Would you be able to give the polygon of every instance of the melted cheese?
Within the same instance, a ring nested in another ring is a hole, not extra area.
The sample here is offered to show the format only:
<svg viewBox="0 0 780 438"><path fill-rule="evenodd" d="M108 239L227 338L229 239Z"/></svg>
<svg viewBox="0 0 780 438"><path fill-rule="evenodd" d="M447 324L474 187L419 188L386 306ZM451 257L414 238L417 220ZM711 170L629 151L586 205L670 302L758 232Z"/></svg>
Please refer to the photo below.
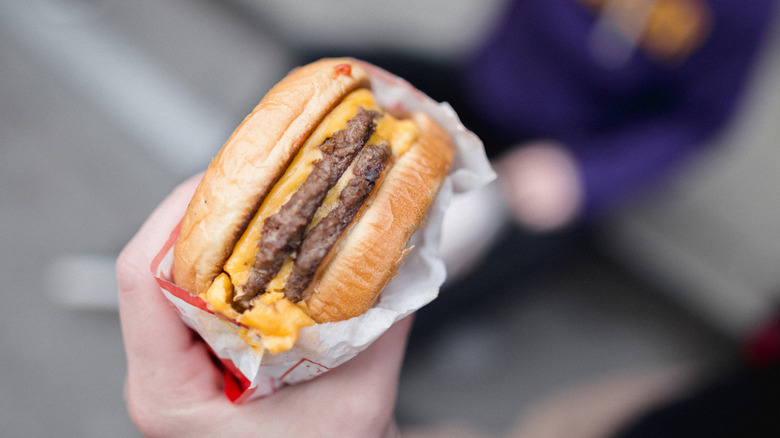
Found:
<svg viewBox="0 0 780 438"><path fill-rule="evenodd" d="M202 296L211 307L211 309L233 319L238 318L238 313L234 310L230 304L233 292L233 286L228 275L223 273L216 277L206 292Z"/></svg>
<svg viewBox="0 0 780 438"><path fill-rule="evenodd" d="M234 288L240 289L247 281L255 261L264 221L279 210L301 186L313 169L313 164L322 157L319 146L336 132L345 128L348 121L356 115L359 107L382 114L375 120L377 128L366 144L377 144L385 140L391 147L390 163L405 153L417 139L417 127L412 120L399 120L381 111L369 89L359 89L346 96L322 121L302 145L289 167L268 194L237 243L232 254L225 264L224 271L203 295L214 310L250 327L242 336L253 346L266 349L272 353L285 351L293 346L300 327L315 324L305 311L305 304L301 303L297 305L284 298L284 284L292 269L293 259L289 257L275 278L271 281L266 292L253 301L253 308L239 315L231 305ZM326 196L309 227L313 226L335 207L340 193L353 175L350 167ZM257 335L262 341L262 348L250 340Z"/></svg>
<svg viewBox="0 0 780 438"><path fill-rule="evenodd" d="M256 300L252 309L239 315L229 304L232 300L233 287L227 274L223 273L216 278L203 297L214 311L220 313L248 328L232 328L249 344L260 352L265 349L273 354L290 349L297 339L300 328L314 324L313 320L308 316L303 307L286 300L282 292L270 292L262 295ZM256 342L256 338L260 338L260 342Z"/></svg>
<svg viewBox="0 0 780 438"><path fill-rule="evenodd" d="M300 328L314 324L313 320L307 315L295 304L284 298L284 294L280 292L268 292L258 297L252 308L239 316L237 321L249 327L248 336L259 336L262 342L262 346L272 354L288 350L292 347L297 339Z"/></svg>

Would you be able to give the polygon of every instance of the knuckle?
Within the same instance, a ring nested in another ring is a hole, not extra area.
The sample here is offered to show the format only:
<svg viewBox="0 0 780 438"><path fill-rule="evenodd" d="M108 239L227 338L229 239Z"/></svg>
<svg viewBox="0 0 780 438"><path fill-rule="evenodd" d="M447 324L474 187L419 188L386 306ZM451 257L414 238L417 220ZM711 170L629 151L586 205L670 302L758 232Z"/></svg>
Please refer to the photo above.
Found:
<svg viewBox="0 0 780 438"><path fill-rule="evenodd" d="M144 274L144 270L141 263L131 247L126 247L120 254L116 260L115 269L117 279L117 283L120 291L132 290L134 288L138 278Z"/></svg>
<svg viewBox="0 0 780 438"><path fill-rule="evenodd" d="M146 437L159 437L164 436L160 423L154 409L146 398L139 395L137 391L130 390L126 390L125 395L126 403L128 414L131 420L142 434Z"/></svg>

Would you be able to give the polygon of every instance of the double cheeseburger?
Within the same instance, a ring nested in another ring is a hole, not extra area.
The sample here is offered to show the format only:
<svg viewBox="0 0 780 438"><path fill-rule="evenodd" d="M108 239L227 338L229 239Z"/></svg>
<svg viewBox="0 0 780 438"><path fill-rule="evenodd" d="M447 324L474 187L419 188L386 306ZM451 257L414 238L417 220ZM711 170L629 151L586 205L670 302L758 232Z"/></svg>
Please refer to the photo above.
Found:
<svg viewBox="0 0 780 438"><path fill-rule="evenodd" d="M399 114L378 105L372 93L367 72L355 59L324 59L296 69L274 86L231 135L205 173L187 209L174 250L174 283L205 300L210 310L234 323L242 337L255 347L275 353L291 349L302 326L349 319L365 313L375 303L385 285L395 276L407 252L411 234L424 223L427 211L448 172L455 153L449 134L424 113Z"/></svg>

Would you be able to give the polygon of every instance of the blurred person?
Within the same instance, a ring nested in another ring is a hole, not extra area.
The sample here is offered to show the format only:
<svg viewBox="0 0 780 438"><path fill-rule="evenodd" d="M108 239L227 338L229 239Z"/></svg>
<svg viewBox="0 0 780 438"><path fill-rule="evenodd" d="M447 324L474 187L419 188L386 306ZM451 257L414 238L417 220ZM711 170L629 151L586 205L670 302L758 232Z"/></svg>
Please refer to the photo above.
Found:
<svg viewBox="0 0 780 438"><path fill-rule="evenodd" d="M452 274L438 300L422 309L414 330L424 335L437 329L457 311L473 313L475 305L488 305L487 300L474 300L473 290L489 290L496 299L550 272L577 248L588 242L590 230L603 218L663 182L704 153L738 107L774 12L774 1L758 0L749 4L736 0L520 0L507 2L495 25L469 56L452 63L441 63L404 54L368 52L356 54L404 77L436 99L451 103L468 127L482 138L498 173L498 182L486 190L484 199L455 205L448 214L453 232L449 232L445 221L444 239L445 259L467 258L474 263ZM495 237L495 245L481 251Z"/></svg>
<svg viewBox="0 0 780 438"><path fill-rule="evenodd" d="M588 218L599 217L661 179L695 155L726 122L736 108L772 14L772 0L759 0L748 4L733 0L524 0L510 3L496 30L463 68L463 107L484 131L489 129L488 148L496 158L508 202L519 223L532 230L552 230Z"/></svg>
<svg viewBox="0 0 780 438"><path fill-rule="evenodd" d="M149 268L152 260L182 216L199 180L198 176L179 186L152 214L122 252L117 262L117 276L119 288L119 309L127 361L125 396L130 417L145 436L158 437L251 435L256 436L353 436L357 437L398 436L393 416L400 367L411 321L408 317L392 327L369 348L345 364L311 381L284 388L269 396L239 405L232 404L222 391L223 374L204 341L181 321L175 309L162 294Z"/></svg>
<svg viewBox="0 0 780 438"><path fill-rule="evenodd" d="M776 14L775 1L763 0L748 3L734 0L526 0L510 2L486 41L456 71L426 75L432 91L453 104L466 123L482 137L496 167L505 206L515 221L473 273L448 285L436 302L421 311L416 322L423 332L460 318L452 312L475 312L475 306L490 301L498 304L530 279L550 270L576 245L587 240L588 227L659 184L703 154L737 109L765 36ZM668 437L780 436L780 324L779 317L751 337L747 354L737 357L726 372L661 376L644 386L623 382L609 394L607 381L551 403L511 436ZM658 385L666 389L660 393L646 391Z"/></svg>

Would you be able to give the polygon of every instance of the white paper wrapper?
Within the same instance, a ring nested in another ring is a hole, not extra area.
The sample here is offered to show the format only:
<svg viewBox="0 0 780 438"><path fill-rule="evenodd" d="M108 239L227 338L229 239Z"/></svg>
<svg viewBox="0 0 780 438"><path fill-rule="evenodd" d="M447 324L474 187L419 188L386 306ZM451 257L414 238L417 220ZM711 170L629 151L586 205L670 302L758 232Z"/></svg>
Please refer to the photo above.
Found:
<svg viewBox="0 0 780 438"><path fill-rule="evenodd" d="M364 315L342 322L319 324L303 328L294 347L286 352L273 355L268 353L260 354L248 345L234 330L235 326L209 311L204 301L170 283L173 246L178 236L178 226L172 233L169 240L155 259L151 267L164 294L178 310L184 322L200 334L226 367L225 392L232 401L241 402L273 393L285 385L308 380L347 361L372 343L394 323L414 312L435 298L446 276L444 263L438 255L441 226L445 210L454 194L478 189L495 178L480 140L463 126L450 106L445 103L437 103L396 76L369 64L363 64L370 74L372 90L379 104L392 112L401 114L413 111L425 111L450 133L457 148L455 163L432 207L425 227L417 231L412 238L414 248L407 257L396 278L385 288L378 303Z"/></svg>

